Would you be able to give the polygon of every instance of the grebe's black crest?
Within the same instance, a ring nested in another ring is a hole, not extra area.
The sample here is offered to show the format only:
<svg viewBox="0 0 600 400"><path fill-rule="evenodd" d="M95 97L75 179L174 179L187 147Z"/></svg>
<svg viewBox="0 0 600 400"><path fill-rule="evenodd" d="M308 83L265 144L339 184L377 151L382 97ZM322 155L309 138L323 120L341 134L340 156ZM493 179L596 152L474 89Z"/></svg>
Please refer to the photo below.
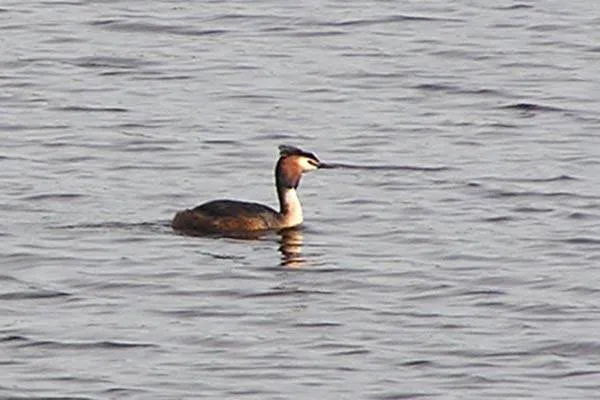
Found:
<svg viewBox="0 0 600 400"><path fill-rule="evenodd" d="M308 152L296 147L288 145L281 145L278 147L280 152L280 157L285 157L294 155L308 158L320 164L320 161L314 153Z"/></svg>

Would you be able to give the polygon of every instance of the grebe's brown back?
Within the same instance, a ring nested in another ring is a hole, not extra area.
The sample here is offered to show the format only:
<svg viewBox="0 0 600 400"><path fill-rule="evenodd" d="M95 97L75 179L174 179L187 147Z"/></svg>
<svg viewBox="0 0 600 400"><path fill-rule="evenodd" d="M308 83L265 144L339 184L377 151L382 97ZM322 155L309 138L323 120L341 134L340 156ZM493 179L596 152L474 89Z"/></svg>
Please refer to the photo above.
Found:
<svg viewBox="0 0 600 400"><path fill-rule="evenodd" d="M191 234L219 233L224 234L248 233L269 230L277 230L299 226L303 221L302 207L296 192L303 173L326 167L328 166L320 161L315 154L291 146L279 145L280 156L275 167L275 176L276 186L280 207L279 212L262 204L229 200L217 200L208 202L191 209L177 212L172 222L172 227L176 230Z"/></svg>

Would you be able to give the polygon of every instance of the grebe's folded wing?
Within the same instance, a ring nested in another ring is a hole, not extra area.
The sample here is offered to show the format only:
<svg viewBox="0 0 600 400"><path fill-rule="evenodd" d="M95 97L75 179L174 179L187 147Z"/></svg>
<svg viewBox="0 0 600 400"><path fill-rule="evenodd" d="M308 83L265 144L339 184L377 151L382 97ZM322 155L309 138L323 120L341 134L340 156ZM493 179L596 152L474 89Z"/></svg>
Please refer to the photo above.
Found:
<svg viewBox="0 0 600 400"><path fill-rule="evenodd" d="M226 217L239 216L241 217L257 215L265 213L270 214L278 214L275 210L267 206L258 203L246 202L231 200L214 200L195 207L192 211L211 217Z"/></svg>

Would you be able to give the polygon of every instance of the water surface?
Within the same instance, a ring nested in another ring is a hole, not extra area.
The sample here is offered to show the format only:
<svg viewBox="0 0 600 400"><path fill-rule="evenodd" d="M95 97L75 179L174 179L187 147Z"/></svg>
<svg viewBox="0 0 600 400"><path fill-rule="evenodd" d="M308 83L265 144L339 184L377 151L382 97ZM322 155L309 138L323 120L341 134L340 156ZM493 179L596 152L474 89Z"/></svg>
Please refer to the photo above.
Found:
<svg viewBox="0 0 600 400"><path fill-rule="evenodd" d="M4 2L0 9L3 50L0 56L0 187L0 397L90 399L121 398L357 399L508 399L591 399L600 391L600 276L596 268L600 260L599 78L600 36L595 1L474 3L446 2L289 4L284 2L75 2ZM298 145L341 167L304 176L300 189L306 223L301 230L249 240L188 237L172 233L168 223L175 211L215 198L238 198L275 205L272 171L280 143Z"/></svg>

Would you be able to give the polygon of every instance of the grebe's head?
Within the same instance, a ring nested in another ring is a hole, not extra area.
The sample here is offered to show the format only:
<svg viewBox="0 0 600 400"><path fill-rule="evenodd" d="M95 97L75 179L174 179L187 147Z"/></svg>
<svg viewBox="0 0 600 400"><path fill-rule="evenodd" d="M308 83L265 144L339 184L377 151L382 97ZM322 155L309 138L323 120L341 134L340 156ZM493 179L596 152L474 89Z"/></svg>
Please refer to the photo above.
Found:
<svg viewBox="0 0 600 400"><path fill-rule="evenodd" d="M279 145L280 159L287 159L290 164L294 164L301 168L302 172L308 172L313 171L319 168L321 163L317 156L313 153L307 152L295 147L287 145Z"/></svg>
<svg viewBox="0 0 600 400"><path fill-rule="evenodd" d="M321 167L322 163L314 153L307 152L295 147L287 145L279 145L280 157L276 166L276 178L278 186L282 185L289 188L297 188L303 173L313 171Z"/></svg>

